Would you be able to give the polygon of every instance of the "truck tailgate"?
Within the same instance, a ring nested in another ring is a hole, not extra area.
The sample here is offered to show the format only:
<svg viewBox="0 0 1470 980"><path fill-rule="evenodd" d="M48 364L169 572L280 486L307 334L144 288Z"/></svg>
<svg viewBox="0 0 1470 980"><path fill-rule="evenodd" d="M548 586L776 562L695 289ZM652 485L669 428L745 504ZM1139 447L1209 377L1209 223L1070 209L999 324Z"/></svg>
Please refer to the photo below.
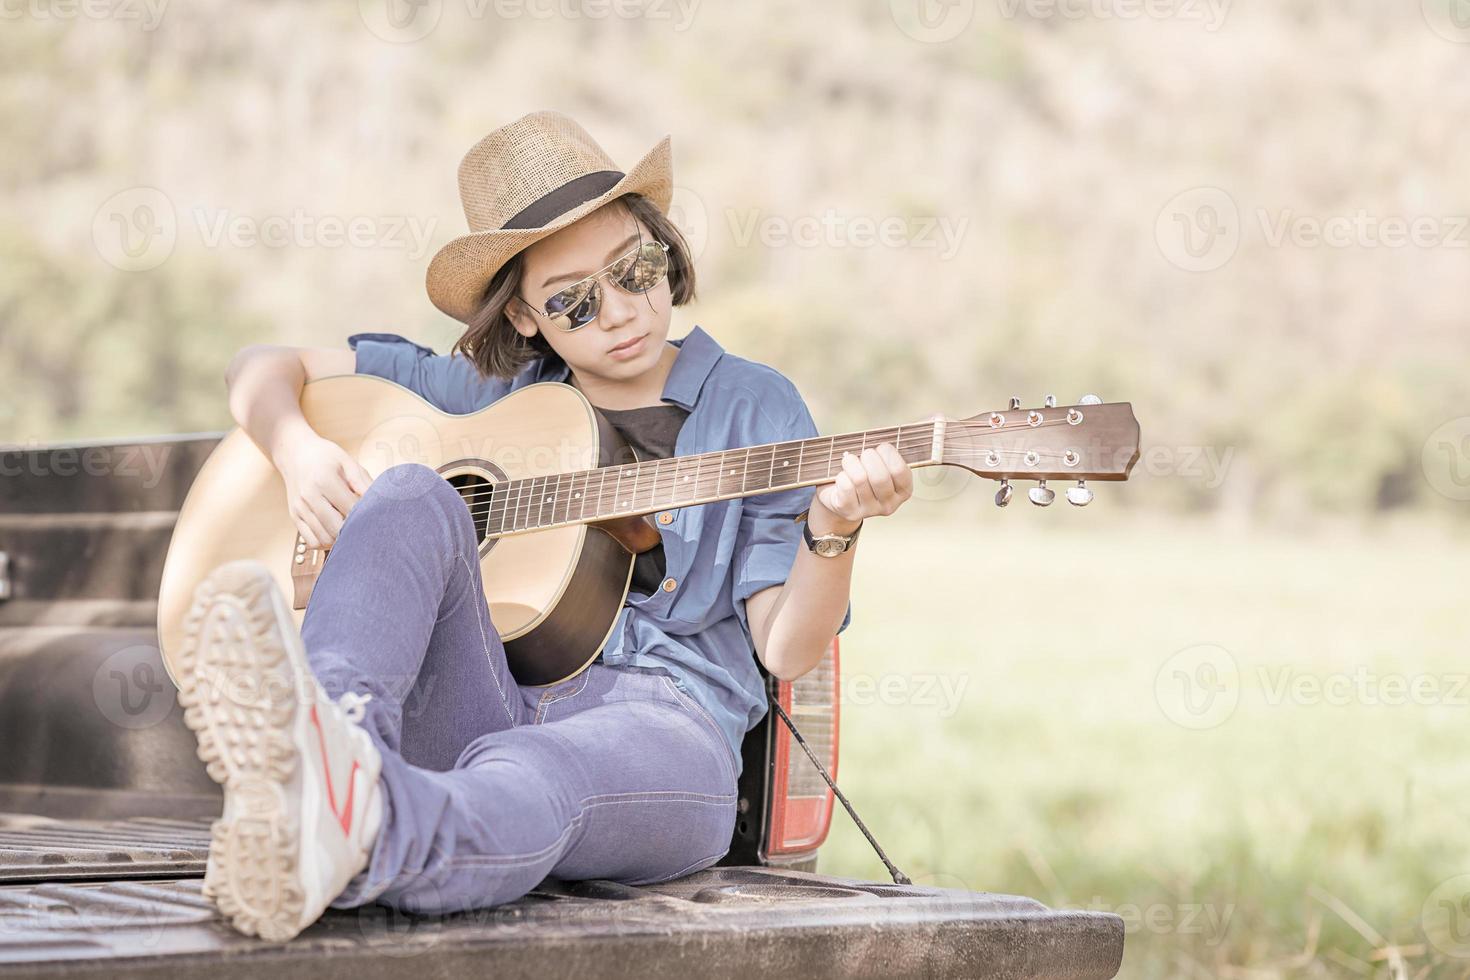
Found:
<svg viewBox="0 0 1470 980"><path fill-rule="evenodd" d="M1117 974L1123 949L1123 925L1116 916L1078 911L1053 911L1030 899L915 886L884 885L767 868L714 868L671 883L633 888L609 882L545 883L514 904L446 916L417 917L379 906L329 912L289 944L266 943L234 932L200 894L201 878L0 885L0 977L209 977L221 980L269 975L278 980L325 976L398 977L410 972L422 978L472 975L545 980L549 977L713 978L773 975L812 977L889 977L902 976L1108 978Z"/></svg>

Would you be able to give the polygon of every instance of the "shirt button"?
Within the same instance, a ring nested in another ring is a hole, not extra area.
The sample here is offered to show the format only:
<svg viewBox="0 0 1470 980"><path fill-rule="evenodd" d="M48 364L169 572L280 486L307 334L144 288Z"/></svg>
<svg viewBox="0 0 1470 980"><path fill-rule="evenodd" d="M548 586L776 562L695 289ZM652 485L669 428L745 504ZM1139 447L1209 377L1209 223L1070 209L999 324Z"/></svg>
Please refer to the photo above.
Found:
<svg viewBox="0 0 1470 980"><path fill-rule="evenodd" d="M666 525L672 523L673 519L673 513L670 511L665 511L658 515L657 519L659 524Z"/></svg>
<svg viewBox="0 0 1470 980"><path fill-rule="evenodd" d="M665 592L672 592L677 586L676 578L670 577L665 579L662 585Z"/></svg>

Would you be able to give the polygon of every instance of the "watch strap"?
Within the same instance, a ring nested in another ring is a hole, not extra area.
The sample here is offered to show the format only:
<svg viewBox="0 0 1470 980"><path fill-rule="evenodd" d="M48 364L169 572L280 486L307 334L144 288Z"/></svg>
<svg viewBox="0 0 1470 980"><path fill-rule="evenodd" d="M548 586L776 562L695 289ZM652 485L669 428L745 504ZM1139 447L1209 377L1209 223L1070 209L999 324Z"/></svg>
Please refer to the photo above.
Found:
<svg viewBox="0 0 1470 980"><path fill-rule="evenodd" d="M847 539L843 554L852 547L861 531L863 525L861 521L857 528L849 534L844 535L833 532L823 537L835 536ZM807 548L815 553L815 543L816 539L811 530L809 522L803 522L803 535Z"/></svg>

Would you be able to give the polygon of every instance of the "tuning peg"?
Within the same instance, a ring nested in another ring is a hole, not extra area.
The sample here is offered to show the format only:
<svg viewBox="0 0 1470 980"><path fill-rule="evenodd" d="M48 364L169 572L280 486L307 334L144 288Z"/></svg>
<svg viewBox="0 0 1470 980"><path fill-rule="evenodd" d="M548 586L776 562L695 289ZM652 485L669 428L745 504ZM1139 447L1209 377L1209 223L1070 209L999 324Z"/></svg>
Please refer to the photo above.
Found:
<svg viewBox="0 0 1470 980"><path fill-rule="evenodd" d="M1049 394L1044 397L1044 407L1049 408L1056 407L1056 399L1055 395Z"/></svg>
<svg viewBox="0 0 1470 980"><path fill-rule="evenodd" d="M1010 503L1013 493L1013 489L1008 479L1002 478L999 489L995 493L994 500L997 507L1005 507Z"/></svg>
<svg viewBox="0 0 1470 980"><path fill-rule="evenodd" d="M1067 488L1066 497L1070 504L1080 507L1089 504L1094 498L1093 492L1086 486L1085 481L1078 481L1077 487Z"/></svg>
<svg viewBox="0 0 1470 980"><path fill-rule="evenodd" d="M1100 398L1094 394L1085 394L1079 399L1078 404L1085 405L1096 405L1102 403Z"/></svg>
<svg viewBox="0 0 1470 980"><path fill-rule="evenodd" d="M1021 406L1021 399L1017 396L1011 396L1009 403L1009 410L1018 410Z"/></svg>
<svg viewBox="0 0 1470 980"><path fill-rule="evenodd" d="M1028 492L1028 496L1032 503L1038 506L1048 506L1055 500L1055 492L1046 486L1046 481L1043 479L1038 482L1038 486L1031 488Z"/></svg>

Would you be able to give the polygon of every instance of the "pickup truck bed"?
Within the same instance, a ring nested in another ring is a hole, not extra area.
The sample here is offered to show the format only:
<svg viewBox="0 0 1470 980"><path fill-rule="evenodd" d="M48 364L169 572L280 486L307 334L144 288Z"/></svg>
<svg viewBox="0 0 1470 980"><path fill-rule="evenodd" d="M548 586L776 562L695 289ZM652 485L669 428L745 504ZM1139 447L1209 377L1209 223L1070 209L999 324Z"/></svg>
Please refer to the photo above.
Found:
<svg viewBox="0 0 1470 980"><path fill-rule="evenodd" d="M456 915L420 917L378 906L331 911L289 944L272 944L235 933L200 894L211 820L220 810L219 790L202 771L157 652L153 621L159 574L177 506L218 435L123 444L0 451L0 694L0 980L22 977L257 977L290 978L489 975L499 977L744 977L762 974L809 977L1113 977L1122 962L1123 922L1111 914L1052 910L1028 898L852 880L775 867L722 865L670 883L640 887L549 879L514 904Z"/></svg>

